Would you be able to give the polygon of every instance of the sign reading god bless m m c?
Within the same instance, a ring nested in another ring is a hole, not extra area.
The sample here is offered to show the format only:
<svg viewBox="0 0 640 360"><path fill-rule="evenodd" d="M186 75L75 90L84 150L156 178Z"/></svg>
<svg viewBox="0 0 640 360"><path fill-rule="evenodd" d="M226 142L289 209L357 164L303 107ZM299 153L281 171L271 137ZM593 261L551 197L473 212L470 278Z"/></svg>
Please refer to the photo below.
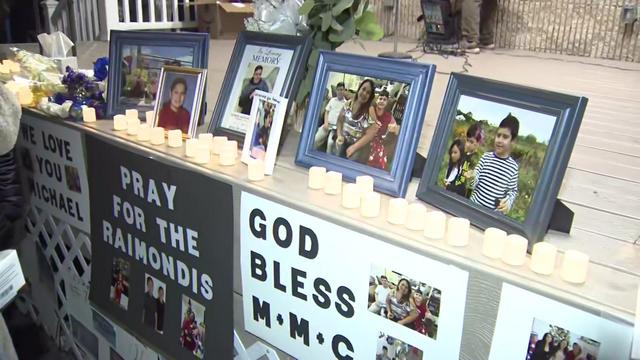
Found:
<svg viewBox="0 0 640 360"><path fill-rule="evenodd" d="M424 354L438 354L438 359L458 359L462 330L468 273L457 268L410 252L329 222L248 193L241 193L241 262L245 329L296 358L313 359L374 359L385 354L421 360Z"/></svg>

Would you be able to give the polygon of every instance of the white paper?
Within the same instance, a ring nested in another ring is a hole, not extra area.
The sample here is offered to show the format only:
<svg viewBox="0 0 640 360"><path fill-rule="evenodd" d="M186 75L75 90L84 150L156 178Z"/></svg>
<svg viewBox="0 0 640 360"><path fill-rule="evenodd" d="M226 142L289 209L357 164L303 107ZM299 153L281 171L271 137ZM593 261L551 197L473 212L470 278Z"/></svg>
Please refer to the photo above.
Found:
<svg viewBox="0 0 640 360"><path fill-rule="evenodd" d="M241 199L241 262L245 329L294 357L305 359L335 359L334 348L343 356L347 355L357 359L375 359L381 334L408 344L429 359L436 354L438 360L458 360L462 333L468 277L467 272L453 266L439 262L281 205L245 192ZM415 279L441 291L437 332L435 339L369 311L368 301L370 274L382 268L391 269L407 278ZM308 234L309 228L318 239L317 255L311 259L299 255L301 234ZM299 335L292 338L290 331L293 316L308 323L308 346ZM255 277L252 259L257 259L256 254L263 257L267 278L263 281ZM269 302L268 316L254 320L254 304L257 300L263 306ZM318 306L319 297L316 286L324 282L328 285L325 307ZM285 228L291 228L291 243L289 247L277 245L273 233L287 240ZM254 236L255 227L264 227L267 241ZM350 304L352 311L343 316L338 309L346 310L345 302ZM353 349L349 350L339 336L348 339ZM305 295L293 296L293 288ZM260 213L264 214L265 222L256 217ZM286 290L277 289L275 284L281 284ZM281 224L274 233L274 223ZM301 284L295 287L296 278ZM252 220L254 229L249 228ZM270 326L265 325L268 317Z"/></svg>
<svg viewBox="0 0 640 360"><path fill-rule="evenodd" d="M0 309L10 302L17 294L18 290L25 284L25 281L16 250L11 249L0 252Z"/></svg>
<svg viewBox="0 0 640 360"><path fill-rule="evenodd" d="M597 341L600 345L597 349L597 359L608 360L620 360L629 358L632 339L632 328L627 325L620 324L526 290L504 283L502 291L499 310L489 360L518 359L525 359L534 322L557 326L572 333L571 347L573 342L581 336ZM540 337L544 335L541 331L537 331Z"/></svg>

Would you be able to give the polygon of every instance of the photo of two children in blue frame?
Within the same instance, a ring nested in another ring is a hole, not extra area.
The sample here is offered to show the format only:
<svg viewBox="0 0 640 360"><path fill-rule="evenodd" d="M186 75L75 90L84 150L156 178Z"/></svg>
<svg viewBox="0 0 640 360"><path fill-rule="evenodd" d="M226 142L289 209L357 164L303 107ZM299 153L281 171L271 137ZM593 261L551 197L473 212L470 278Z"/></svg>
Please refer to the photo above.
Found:
<svg viewBox="0 0 640 360"><path fill-rule="evenodd" d="M461 95L457 105L451 131L439 170L437 181L438 186L467 199L471 202L489 210L502 214L521 223L525 222L536 189L556 120L554 116L514 106L467 95Z"/></svg>

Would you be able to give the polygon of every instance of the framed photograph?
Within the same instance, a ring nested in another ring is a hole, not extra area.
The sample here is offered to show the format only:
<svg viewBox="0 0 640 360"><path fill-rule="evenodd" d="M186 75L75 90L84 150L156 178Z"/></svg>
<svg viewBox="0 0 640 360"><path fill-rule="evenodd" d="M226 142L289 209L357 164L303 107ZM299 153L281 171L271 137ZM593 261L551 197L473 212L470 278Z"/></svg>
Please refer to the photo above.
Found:
<svg viewBox="0 0 640 360"><path fill-rule="evenodd" d="M209 126L209 132L219 135L225 135L230 139L237 140L239 144L244 143L244 137L249 125L254 91L259 90L288 99L296 94L300 82L304 74L303 68L311 49L311 38L286 35L243 31L238 36L216 105ZM291 102L289 100L285 113L288 113Z"/></svg>
<svg viewBox="0 0 640 360"><path fill-rule="evenodd" d="M502 289L499 309L490 352L489 360L510 359L536 360L542 359L630 359L633 336L632 326L622 324L584 311L532 292L504 283Z"/></svg>
<svg viewBox="0 0 640 360"><path fill-rule="evenodd" d="M117 114L124 114L126 109L138 109L141 118L144 122L144 112L154 109L162 67L167 65L172 66L200 68L208 68L209 33L129 31L122 31L112 30L110 36L108 87L107 92L107 116L112 117Z"/></svg>
<svg viewBox="0 0 640 360"><path fill-rule="evenodd" d="M241 159L245 164L251 159L259 159L264 160L265 168L265 174L271 175L273 172L280 136L286 114L285 112L288 100L281 97L258 90L255 91L250 116L250 121L247 133L251 136L245 136Z"/></svg>
<svg viewBox="0 0 640 360"><path fill-rule="evenodd" d="M201 107L203 99L207 70L181 67L166 66L162 68L159 80L158 87L157 99L154 110L154 118L152 127L162 127L166 130L180 129L187 138L194 137L201 114Z"/></svg>
<svg viewBox="0 0 640 360"><path fill-rule="evenodd" d="M479 228L498 227L510 233L518 233L529 239L530 246L544 237L587 103L587 98L574 96L460 74L452 74L450 79L417 194L418 198L455 215L466 218Z"/></svg>
<svg viewBox="0 0 640 360"><path fill-rule="evenodd" d="M332 52L321 51L309 104L306 114L295 163L303 167L320 166L342 173L345 180L354 181L358 175L371 175L374 179L374 189L391 195L404 197L410 177L424 119L428 100L435 72L435 65L426 64Z"/></svg>

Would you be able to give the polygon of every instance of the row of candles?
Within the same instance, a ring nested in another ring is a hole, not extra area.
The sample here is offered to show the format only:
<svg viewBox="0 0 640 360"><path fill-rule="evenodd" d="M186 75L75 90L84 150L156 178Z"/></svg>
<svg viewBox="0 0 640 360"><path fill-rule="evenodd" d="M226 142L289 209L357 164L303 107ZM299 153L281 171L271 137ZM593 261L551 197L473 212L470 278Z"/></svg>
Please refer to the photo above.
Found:
<svg viewBox="0 0 640 360"><path fill-rule="evenodd" d="M427 239L445 239L446 243L455 247L464 247L469 243L470 221L464 218L454 217L448 218L442 211L430 211L421 203L409 203L405 198L394 198L389 201L386 220L393 225L404 225L408 230L421 231ZM369 176L358 176L355 183L342 184L342 174L334 171L327 172L325 168L316 166L309 169L308 188L316 190L322 190L329 195L341 195L341 205L348 209L360 209L361 217L374 218L380 216L381 196L373 190L374 180ZM521 266L526 263L528 243L527 238L514 234L508 235L505 231L495 228L489 228L484 231L482 254L492 259L500 259L505 263L512 266ZM564 253L561 269L561 278L569 283L580 284L586 281L590 256L574 250L569 250ZM551 275L555 270L558 250L554 245L544 242L539 242L533 246L531 259L529 266L533 272L543 275Z"/></svg>
<svg viewBox="0 0 640 360"><path fill-rule="evenodd" d="M113 130L118 131L126 131L128 135L135 136L139 142L148 142L152 145L165 145L165 137L167 146L173 148L179 148L185 145L185 156L192 159L197 164L208 164L211 160L211 154L218 155L219 164L225 166L235 165L238 159L238 143L234 140L230 140L225 136L215 136L209 133L199 134L198 138L187 139L183 143L183 134L181 130L177 129L165 131L163 127L150 127L154 117L154 111L145 112L146 123L141 123L136 109L128 109L124 115L114 115ZM265 166L263 160L251 158L248 162L248 177L250 181L259 181L263 179ZM95 109L83 106L83 122L96 122Z"/></svg>
<svg viewBox="0 0 640 360"><path fill-rule="evenodd" d="M470 220L456 216L448 219L442 211L430 211L421 203L409 203L405 198L395 198L388 201L387 222L396 225L403 225L410 230L423 232L424 236L430 239L445 239L447 244L457 247L468 246L470 231ZM323 167L314 166L309 169L308 188L315 190L322 190L329 195L341 195L341 205L348 209L359 209L362 216L368 218L379 217L381 204L381 195L374 191L374 179L369 176L358 176L355 183L343 184L341 172L328 171ZM505 231L495 228L489 228L484 231L482 254L492 259L500 259L505 263L512 266L523 266L526 262L528 242L526 238L515 234L508 235ZM210 163L211 153L219 156L219 164L226 166L235 165L238 157L237 142L229 140L225 137L207 133L199 135L197 139L186 139L185 155L200 164ZM137 136L138 141L148 141L153 145L161 145L165 143L165 130L161 127L149 127L153 117L153 111L146 112L147 124L141 124L136 110L127 110L125 115L115 115L114 120L114 130ZM590 256L575 250L569 250L564 253L561 269L561 278L569 283L580 284L586 281ZM533 272L543 275L551 275L555 270L558 249L554 245L544 242L539 242L533 246L531 260L529 266ZM248 180L259 181L264 178L264 161L257 159L250 159L248 163ZM181 130L168 130L167 135L167 146L175 148L183 146L183 138ZM96 121L94 109L84 107L83 112L84 122Z"/></svg>

